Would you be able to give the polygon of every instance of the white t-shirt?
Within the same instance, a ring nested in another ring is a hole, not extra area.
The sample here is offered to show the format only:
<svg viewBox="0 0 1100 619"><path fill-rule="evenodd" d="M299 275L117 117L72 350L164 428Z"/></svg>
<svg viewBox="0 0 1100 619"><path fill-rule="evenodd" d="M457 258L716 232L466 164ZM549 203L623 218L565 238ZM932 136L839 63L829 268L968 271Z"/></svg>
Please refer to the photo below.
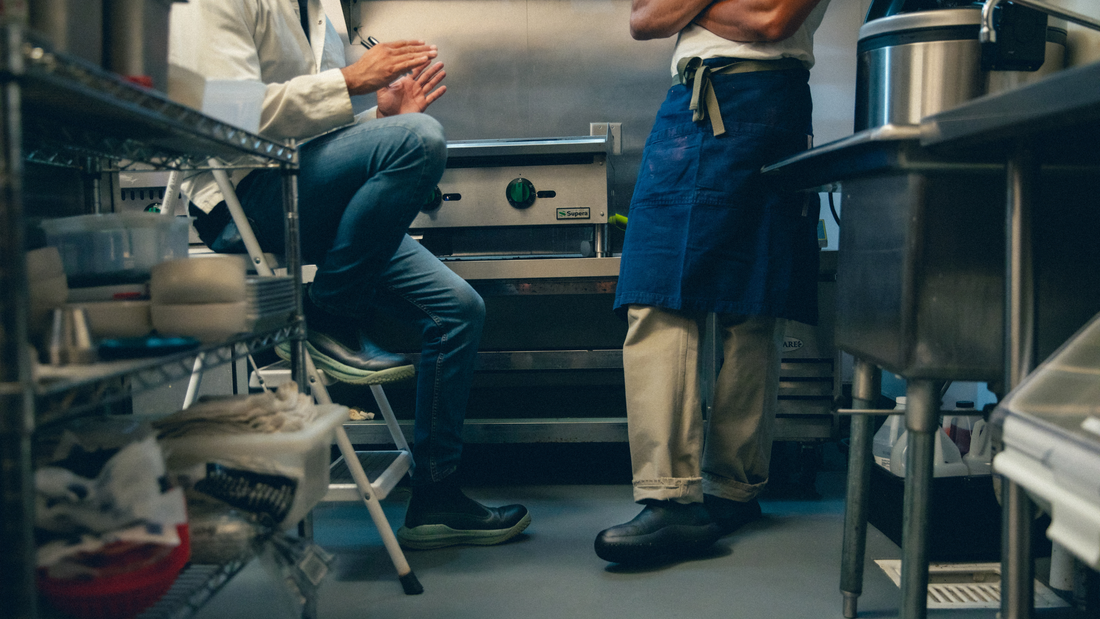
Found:
<svg viewBox="0 0 1100 619"><path fill-rule="evenodd" d="M813 35L823 19L829 0L821 0L794 35L779 42L737 42L727 40L695 24L690 24L679 33L671 65L672 76L677 74L676 68L680 59L694 57L706 58L723 57L763 60L791 57L801 60L808 70L814 65L813 42Z"/></svg>

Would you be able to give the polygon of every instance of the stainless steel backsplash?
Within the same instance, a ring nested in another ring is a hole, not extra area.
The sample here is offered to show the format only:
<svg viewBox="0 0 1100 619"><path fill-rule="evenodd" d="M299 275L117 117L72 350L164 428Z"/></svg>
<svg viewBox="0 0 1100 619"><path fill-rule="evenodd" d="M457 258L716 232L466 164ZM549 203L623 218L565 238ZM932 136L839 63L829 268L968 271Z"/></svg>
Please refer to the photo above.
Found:
<svg viewBox="0 0 1100 619"><path fill-rule="evenodd" d="M671 81L670 61L675 39L639 42L630 37L628 25L631 0L346 0L349 33L355 42L357 31L383 41L414 38L438 45L447 74L448 93L428 110L443 123L449 140L572 136L589 134L590 122L622 122L622 155L615 157L615 191L611 212L627 213L644 142ZM815 121L818 144L852 133L856 37L868 0L834 0L815 42L819 61L811 79L815 97ZM365 108L373 104L372 97L356 103Z"/></svg>

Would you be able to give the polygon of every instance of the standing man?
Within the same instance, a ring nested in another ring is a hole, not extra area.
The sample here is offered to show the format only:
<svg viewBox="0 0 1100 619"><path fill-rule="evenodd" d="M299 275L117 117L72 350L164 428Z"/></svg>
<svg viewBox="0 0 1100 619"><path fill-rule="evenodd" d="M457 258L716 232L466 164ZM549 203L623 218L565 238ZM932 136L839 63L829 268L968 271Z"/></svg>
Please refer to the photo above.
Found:
<svg viewBox="0 0 1100 619"><path fill-rule="evenodd" d="M632 521L601 531L595 541L596 555L610 562L635 563L668 560L697 553L762 513L756 497L767 483L785 320L817 323L818 207L801 195L785 192L759 173L762 167L806 149L812 135L808 70L813 64L812 40L829 0L633 0L630 33L638 40L679 36L672 61L673 82L644 148L622 254L614 308L629 321L623 354L634 499L645 507ZM705 440L699 378L701 339L709 312L716 313L724 354Z"/></svg>
<svg viewBox="0 0 1100 619"><path fill-rule="evenodd" d="M317 0L193 0L173 8L170 38L170 63L209 79L261 81L266 85L259 132L268 139L298 139L300 235L303 259L319 268L304 298L309 334L307 348L319 367L344 380L382 382L409 377L413 372L405 358L377 348L362 332L375 310L415 323L422 334L421 359L417 374L412 497L398 538L407 548L436 548L456 544L496 544L512 538L528 526L531 516L522 505L488 508L466 497L455 481L462 450L461 434L484 317L484 302L472 288L405 233L443 173L446 161L446 141L440 123L421 112L444 93L442 63L429 64L438 51L421 41L380 42L348 66L342 41ZM282 180L277 170L235 171L236 192L264 251L281 252L283 244ZM210 173L201 173L184 184L201 237L216 251L230 245L236 233L222 196ZM378 107L353 116L351 96L376 92Z"/></svg>

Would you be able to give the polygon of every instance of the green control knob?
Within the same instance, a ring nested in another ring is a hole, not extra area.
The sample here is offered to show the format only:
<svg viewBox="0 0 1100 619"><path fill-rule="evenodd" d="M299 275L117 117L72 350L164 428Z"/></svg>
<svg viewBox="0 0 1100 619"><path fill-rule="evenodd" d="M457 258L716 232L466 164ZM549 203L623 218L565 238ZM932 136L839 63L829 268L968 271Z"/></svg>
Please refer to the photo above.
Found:
<svg viewBox="0 0 1100 619"><path fill-rule="evenodd" d="M439 187L435 186L433 190L430 192L420 210L423 212L430 212L439 208L443 200L443 195Z"/></svg>
<svg viewBox="0 0 1100 619"><path fill-rule="evenodd" d="M506 198L511 206L518 209L524 209L529 207L536 201L536 192L533 184L528 180L524 178L515 178L507 185L506 192Z"/></svg>

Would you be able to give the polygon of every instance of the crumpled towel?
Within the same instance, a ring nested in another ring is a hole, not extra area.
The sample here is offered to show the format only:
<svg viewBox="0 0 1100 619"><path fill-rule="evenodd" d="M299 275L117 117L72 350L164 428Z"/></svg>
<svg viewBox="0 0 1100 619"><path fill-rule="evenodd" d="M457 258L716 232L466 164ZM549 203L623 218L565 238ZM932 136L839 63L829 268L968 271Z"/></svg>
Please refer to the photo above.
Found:
<svg viewBox="0 0 1100 619"><path fill-rule="evenodd" d="M203 398L189 408L170 415L153 423L160 439L199 435L288 432L299 431L316 418L317 409L310 397L298 392L297 384L292 380L281 385L273 392L242 396Z"/></svg>

